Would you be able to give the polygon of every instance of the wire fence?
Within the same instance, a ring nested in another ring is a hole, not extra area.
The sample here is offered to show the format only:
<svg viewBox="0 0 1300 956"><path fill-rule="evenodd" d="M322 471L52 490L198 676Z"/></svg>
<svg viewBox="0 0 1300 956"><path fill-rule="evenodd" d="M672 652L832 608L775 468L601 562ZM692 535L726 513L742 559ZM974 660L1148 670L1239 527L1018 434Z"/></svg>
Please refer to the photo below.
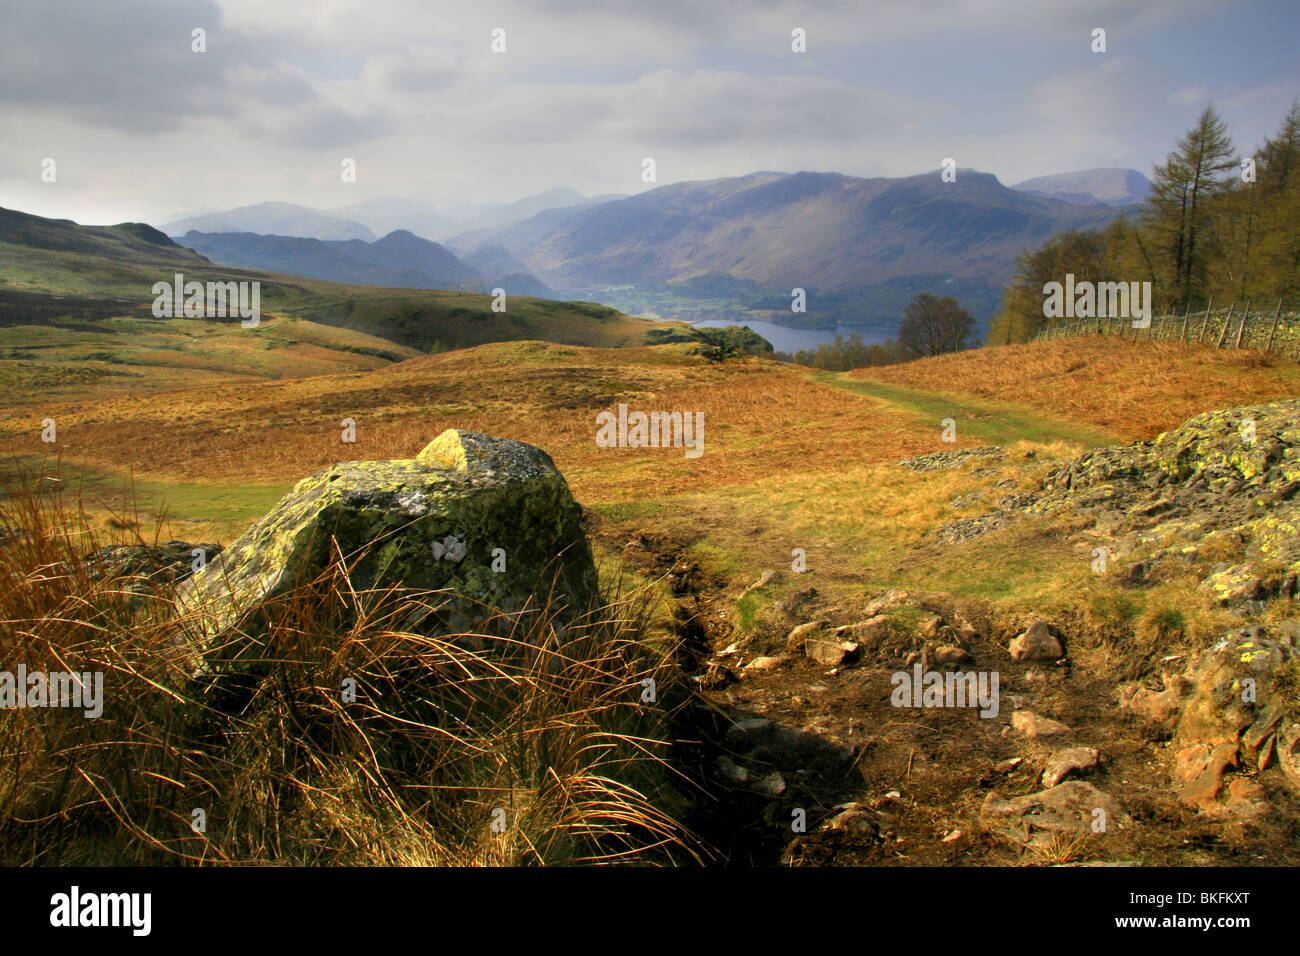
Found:
<svg viewBox="0 0 1300 956"><path fill-rule="evenodd" d="M1180 312L1170 312L1152 317L1147 327L1135 327L1135 319L1104 317L1054 321L1035 336L1035 340L1071 337L1093 334L1108 334L1135 341L1176 341L1206 344L1215 348L1237 348L1254 349L1300 361L1300 303L1278 300L1272 307L1260 308L1256 302L1233 302L1221 308L1209 301L1200 307L1191 306Z"/></svg>

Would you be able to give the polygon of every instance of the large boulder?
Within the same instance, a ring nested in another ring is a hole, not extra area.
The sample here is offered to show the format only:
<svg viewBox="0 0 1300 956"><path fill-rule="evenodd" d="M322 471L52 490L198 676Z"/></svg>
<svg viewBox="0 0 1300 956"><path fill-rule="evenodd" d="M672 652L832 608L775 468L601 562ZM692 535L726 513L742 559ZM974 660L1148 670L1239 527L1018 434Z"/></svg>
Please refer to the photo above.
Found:
<svg viewBox="0 0 1300 956"><path fill-rule="evenodd" d="M213 666L217 647L224 661L250 652L228 637L235 624L243 634L256 633L259 606L318 575L339 553L349 561L348 582L353 591L396 586L419 591L441 591L429 610L400 623L406 629L427 634L457 634L479 630L488 618L511 623L548 605L560 627L589 608L597 595L597 578L579 507L549 455L534 446L466 431L447 430L412 459L344 462L303 480L268 513L179 590L184 606L203 609L201 633L191 639L200 669Z"/></svg>

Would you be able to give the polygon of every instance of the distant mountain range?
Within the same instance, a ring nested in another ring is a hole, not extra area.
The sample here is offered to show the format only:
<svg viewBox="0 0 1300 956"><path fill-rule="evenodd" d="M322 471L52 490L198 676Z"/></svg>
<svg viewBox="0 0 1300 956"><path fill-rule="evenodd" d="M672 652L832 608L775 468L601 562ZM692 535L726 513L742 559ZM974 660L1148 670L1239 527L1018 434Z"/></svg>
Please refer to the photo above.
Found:
<svg viewBox="0 0 1300 956"><path fill-rule="evenodd" d="M491 250L478 259L487 269L465 263L439 243L424 239L406 230L398 230L370 243L356 239L341 241L274 235L260 235L249 232L221 233L187 232L176 241L217 263L358 285L420 289L439 289L483 292L499 286L511 294L555 298L555 292L529 274L504 249L494 255Z"/></svg>
<svg viewBox="0 0 1300 956"><path fill-rule="evenodd" d="M160 228L169 236L179 236L191 231L214 233L241 232L270 235L307 237L325 240L342 241L355 239L370 242L377 238L376 234L361 223L307 207L284 202L265 202L224 211L196 215L164 223Z"/></svg>
<svg viewBox="0 0 1300 956"><path fill-rule="evenodd" d="M1123 168L1097 168L1040 177L1022 182L1010 188L1075 204L1100 204L1119 207L1145 202L1150 195L1151 183L1140 171Z"/></svg>
<svg viewBox="0 0 1300 956"><path fill-rule="evenodd" d="M422 200L396 197L371 199L332 209L321 209L284 202L266 202L224 210L208 210L176 218L163 224L160 229L174 237L193 231L212 233L249 233L338 241L357 239L372 243L378 236L404 230L437 242L453 235L504 228L544 210L623 197L606 195L593 200L570 188L558 187L513 202L437 204Z"/></svg>
<svg viewBox="0 0 1300 956"><path fill-rule="evenodd" d="M922 290L954 296L984 324L992 316L1019 253L1063 230L1100 227L1147 197L1151 185L1139 171L1124 169L1093 169L1036 178L1009 188L989 174L963 168L954 182L943 182L938 171L905 178L862 178L822 172L760 172L738 177L667 185L632 196L587 197L567 187L554 189L509 204L461 205L449 213L425 202L372 199L329 211L274 202L193 217L164 226L173 235L185 223L211 223L224 228L191 228L179 240L215 261L350 283L408 287L482 290L498 284L515 293L596 300L630 313L689 319L764 319L791 326L832 328L841 323L894 332L904 306ZM807 312L791 312L791 290L805 289ZM366 237L372 226L400 225L379 240ZM426 237L434 231L445 237L445 246ZM286 224L299 232L271 230Z"/></svg>
<svg viewBox="0 0 1300 956"><path fill-rule="evenodd" d="M761 172L739 177L668 185L628 198L545 211L508 227L477 231L448 240L454 250L468 243L500 245L549 285L569 296L594 299L634 313L687 318L763 318L783 324L828 327L841 323L896 328L903 306L921 290L954 295L983 322L991 316L1018 253L1065 229L1101 227L1120 213L1120 207L1078 204L1005 187L993 175L965 169L954 182L943 182L938 171L912 177L863 179L834 173ZM808 313L791 313L791 290L805 289Z"/></svg>

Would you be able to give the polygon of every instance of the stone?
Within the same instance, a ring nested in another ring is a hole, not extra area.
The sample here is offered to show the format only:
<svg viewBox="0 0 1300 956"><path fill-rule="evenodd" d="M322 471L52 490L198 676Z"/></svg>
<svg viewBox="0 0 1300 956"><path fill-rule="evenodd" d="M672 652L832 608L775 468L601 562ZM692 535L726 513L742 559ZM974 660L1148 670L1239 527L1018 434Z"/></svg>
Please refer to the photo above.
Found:
<svg viewBox="0 0 1300 956"><path fill-rule="evenodd" d="M772 581L775 576L775 572L769 569L762 572L759 578L741 593L737 601L742 600L751 593L765 587Z"/></svg>
<svg viewBox="0 0 1300 956"><path fill-rule="evenodd" d="M558 632L598 600L597 575L583 526L582 511L549 455L534 446L466 431L447 430L432 441L414 459L343 462L303 480L204 569L187 580L177 594L183 607L202 610L204 625L186 634L198 669L233 668L256 657L260 643L253 636L266 603L317 576L341 553L348 562L348 586L355 592L393 587L439 595L394 626L423 635L458 635L477 632L488 622L524 624L550 602Z"/></svg>
<svg viewBox="0 0 1300 956"><path fill-rule="evenodd" d="M964 648L956 645L945 645L937 647L932 656L932 662L937 665L946 666L954 666L971 662L972 658Z"/></svg>
<svg viewBox="0 0 1300 956"><path fill-rule="evenodd" d="M806 656L825 666L838 667L856 658L860 650L860 645L854 642L815 640L806 641L804 648Z"/></svg>
<svg viewBox="0 0 1300 956"><path fill-rule="evenodd" d="M907 602L910 597L908 591L892 588L884 591L866 605L863 610L862 615L864 619L872 618Z"/></svg>
<svg viewBox="0 0 1300 956"><path fill-rule="evenodd" d="M1094 748L1083 746L1077 746L1054 752L1049 758L1044 769L1041 780L1043 788L1052 788L1062 782L1070 775L1088 770L1097 766L1099 761L1099 752Z"/></svg>
<svg viewBox="0 0 1300 956"><path fill-rule="evenodd" d="M1112 796L1084 781L1069 781L1043 791L1007 800L993 790L988 794L981 809L981 819L989 830L1018 844L1043 843L1058 834L1092 834L1094 822L1104 818L1107 829L1127 827L1132 822Z"/></svg>
<svg viewBox="0 0 1300 956"><path fill-rule="evenodd" d="M790 658L783 656L760 656L754 658L742 668L742 672L746 673L761 672L774 669L787 662Z"/></svg>
<svg viewBox="0 0 1300 956"><path fill-rule="evenodd" d="M1060 722L1039 715L1031 711L1024 710L1013 712L1011 720L1011 729L1031 739L1041 737L1055 736L1072 733L1073 729Z"/></svg>
<svg viewBox="0 0 1300 956"><path fill-rule="evenodd" d="M796 626L787 634L786 647L787 651L797 653L803 649L804 644L808 637L822 628L824 622L818 621L811 621Z"/></svg>
<svg viewBox="0 0 1300 956"><path fill-rule="evenodd" d="M1025 632L1012 641L1009 648L1012 658L1018 661L1054 661L1063 657L1065 653L1062 645L1048 622L1040 619L1032 622Z"/></svg>

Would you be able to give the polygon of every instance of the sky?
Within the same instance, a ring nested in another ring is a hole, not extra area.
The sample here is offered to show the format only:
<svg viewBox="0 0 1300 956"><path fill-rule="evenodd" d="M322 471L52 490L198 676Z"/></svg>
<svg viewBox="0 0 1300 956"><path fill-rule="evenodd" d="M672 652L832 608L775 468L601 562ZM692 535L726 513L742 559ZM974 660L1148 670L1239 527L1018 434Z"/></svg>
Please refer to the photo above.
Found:
<svg viewBox="0 0 1300 956"><path fill-rule="evenodd" d="M506 202L562 185L590 195L642 192L643 159L655 159L656 185L741 175L758 170L839 172L859 176L906 176L938 169L944 159L994 174L1007 186L1036 176L1101 166L1136 168L1149 175L1211 100L1241 151L1253 151L1300 95L1300 3L1295 0L749 0L548 0L444 2L413 0L0 0L0 206L87 223L163 222L182 213L276 200L328 209L382 196L426 200L454 213L470 203ZM806 53L791 50L796 28L806 35ZM193 51L195 29L205 30L206 53ZM1106 52L1092 51L1097 28L1105 30ZM492 51L494 30L504 30L504 52ZM355 161L355 182L341 176L344 160ZM47 159L54 159L54 182L42 181Z"/></svg>

